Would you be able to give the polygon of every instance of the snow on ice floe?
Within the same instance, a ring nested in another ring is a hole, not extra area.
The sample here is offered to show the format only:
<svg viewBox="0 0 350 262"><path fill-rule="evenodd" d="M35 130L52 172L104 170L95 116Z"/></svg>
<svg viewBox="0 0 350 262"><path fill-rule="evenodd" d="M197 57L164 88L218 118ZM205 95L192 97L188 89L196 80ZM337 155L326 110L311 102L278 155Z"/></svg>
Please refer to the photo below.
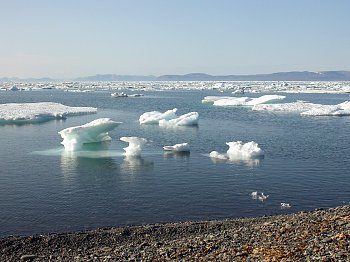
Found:
<svg viewBox="0 0 350 262"><path fill-rule="evenodd" d="M158 111L155 111L147 112L141 115L139 119L140 124L158 124L161 126L166 127L187 126L198 125L198 120L199 116L198 112L192 112L184 114L178 117L176 113L178 108L174 108L163 113Z"/></svg>
<svg viewBox="0 0 350 262"><path fill-rule="evenodd" d="M216 151L213 151L209 154L211 158L214 158L222 160L241 160L259 158L264 156L264 154L263 150L259 147L257 143L253 141L246 143L241 142L243 141L232 141L234 142L229 142L225 143L229 146L229 148L226 153L227 154L220 153Z"/></svg>
<svg viewBox="0 0 350 262"><path fill-rule="evenodd" d="M166 151L183 152L188 152L190 151L190 147L188 143L179 143L181 144L176 144L172 146L165 146L162 148Z"/></svg>
<svg viewBox="0 0 350 262"><path fill-rule="evenodd" d="M198 122L199 116L198 112L191 112L182 115L177 118L172 119L168 120L167 119L163 119L159 121L159 126L166 127L188 126L194 126L198 125Z"/></svg>
<svg viewBox="0 0 350 262"><path fill-rule="evenodd" d="M335 105L327 105L310 103L308 102L299 101L297 102L281 104L262 104L256 105L251 109L257 111L270 111L293 112L298 112L302 115L307 116L346 116L350 115L350 102L348 101Z"/></svg>
<svg viewBox="0 0 350 262"><path fill-rule="evenodd" d="M167 111L163 113L158 111L155 111L147 112L143 114L139 117L139 120L140 124L159 124L159 121L163 119L165 120L177 118L176 111L177 113L177 108L173 108L175 109L167 110Z"/></svg>
<svg viewBox="0 0 350 262"><path fill-rule="evenodd" d="M82 144L94 143L106 141L111 140L111 138L107 133L112 130L116 127L122 123L113 121L108 118L101 118L80 126L70 127L60 131L59 133L64 140L60 143L64 145L66 151L73 151L81 148Z"/></svg>
<svg viewBox="0 0 350 262"><path fill-rule="evenodd" d="M214 107L215 106L253 106L259 104L271 103L285 98L285 96L277 95L263 95L263 96L255 98L243 97L226 97L222 99L218 99L213 102Z"/></svg>
<svg viewBox="0 0 350 262"><path fill-rule="evenodd" d="M42 102L38 103L14 103L0 104L0 123L22 124L25 123L37 123L46 121L54 119L61 119L69 116L87 114L92 114L97 112L97 108L89 107L73 107L62 105L64 104L49 102Z"/></svg>
<svg viewBox="0 0 350 262"><path fill-rule="evenodd" d="M143 146L147 143L147 140L145 138L133 137L121 137L120 139L121 141L129 143L128 147L123 148L125 151L125 155L128 156L140 156L142 151Z"/></svg>

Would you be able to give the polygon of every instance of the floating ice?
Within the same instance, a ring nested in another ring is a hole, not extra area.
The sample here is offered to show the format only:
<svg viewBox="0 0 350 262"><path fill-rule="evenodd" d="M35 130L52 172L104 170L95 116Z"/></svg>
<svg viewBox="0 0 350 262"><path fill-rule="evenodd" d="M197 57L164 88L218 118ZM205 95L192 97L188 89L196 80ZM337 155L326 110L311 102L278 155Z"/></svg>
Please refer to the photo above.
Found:
<svg viewBox="0 0 350 262"><path fill-rule="evenodd" d="M226 154L220 154L220 153L216 151L213 151L208 155L212 158L223 160L227 160L228 158Z"/></svg>
<svg viewBox="0 0 350 262"><path fill-rule="evenodd" d="M255 191L250 194L253 199L257 199L258 197L258 193L259 192Z"/></svg>
<svg viewBox="0 0 350 262"><path fill-rule="evenodd" d="M324 105L320 107L315 107L307 111L301 113L301 115L316 116L349 116L350 114L350 104L349 100L344 102L337 105Z"/></svg>
<svg viewBox="0 0 350 262"><path fill-rule="evenodd" d="M350 115L350 102L348 101L335 105L329 105L317 104L300 101L297 102L281 104L273 104L265 105L261 104L253 106L252 110L261 111L274 111L295 112L300 112L301 115L308 116L346 116Z"/></svg>
<svg viewBox="0 0 350 262"><path fill-rule="evenodd" d="M139 119L140 124L158 124L165 127L184 126L196 125L198 124L198 120L199 114L196 112L192 112L182 115L178 117L176 114L178 108L174 108L163 113L158 111L155 111L147 112L141 115Z"/></svg>
<svg viewBox="0 0 350 262"><path fill-rule="evenodd" d="M247 97L231 97L229 98L220 99L215 101L214 101L213 105L218 106L242 106L247 104L247 101L250 99Z"/></svg>
<svg viewBox="0 0 350 262"><path fill-rule="evenodd" d="M110 135L109 137L108 132L112 130L120 124L122 123L113 121L108 118L101 118L80 126L70 127L60 131L59 133L64 140L60 143L64 145L66 151L72 151L80 148L84 144L100 142L111 140Z"/></svg>
<svg viewBox="0 0 350 262"><path fill-rule="evenodd" d="M259 147L257 143L253 141L246 143L241 142L243 141L238 141L234 142L229 142L225 143L229 146L229 148L226 153L227 154L221 154L216 151L212 151L210 154L210 157L219 159L226 160L228 159L233 161L236 160L242 160L256 158L262 157L264 154L263 150Z"/></svg>
<svg viewBox="0 0 350 262"><path fill-rule="evenodd" d="M190 147L188 143L179 143L181 144L176 144L172 146L164 146L163 149L167 151L184 152L188 152L190 151Z"/></svg>
<svg viewBox="0 0 350 262"><path fill-rule="evenodd" d="M158 111L155 111L147 112L143 114L139 117L139 120L140 124L159 124L159 121L165 119L163 120L168 120L172 119L177 118L176 111L177 113L177 108L173 108L175 109L169 110L163 113Z"/></svg>
<svg viewBox="0 0 350 262"><path fill-rule="evenodd" d="M270 195L265 195L263 194L265 193L261 192L260 196L257 191L255 191L250 194L252 198L253 199L257 200L257 199L261 201L265 201L269 196Z"/></svg>
<svg viewBox="0 0 350 262"><path fill-rule="evenodd" d="M216 106L253 106L259 104L269 103L277 101L285 98L285 96L275 95L264 95L262 96L257 98L241 97L230 97L222 99L215 100L213 104Z"/></svg>
<svg viewBox="0 0 350 262"><path fill-rule="evenodd" d="M292 206L288 203L281 203L281 207L282 209L286 208L290 208Z"/></svg>
<svg viewBox="0 0 350 262"><path fill-rule="evenodd" d="M235 142L228 142L226 143L229 147L227 154L230 159L239 159L254 158L263 156L264 154L263 150L259 147L257 143L253 141L246 143L241 142L243 141L237 141Z"/></svg>
<svg viewBox="0 0 350 262"><path fill-rule="evenodd" d="M270 195L264 195L263 191L259 197L258 195L258 199L261 201L265 201L269 196Z"/></svg>
<svg viewBox="0 0 350 262"><path fill-rule="evenodd" d="M321 105L315 104L302 101L298 101L296 102L280 104L260 104L256 105L251 109L254 111L272 111L297 112L301 112L309 110L317 106L323 106Z"/></svg>
<svg viewBox="0 0 350 262"><path fill-rule="evenodd" d="M202 101L202 103L213 103L218 100L225 99L229 99L233 97L230 96L206 96Z"/></svg>
<svg viewBox="0 0 350 262"><path fill-rule="evenodd" d="M128 156L140 156L141 154L142 148L147 142L148 141L144 138L134 137L121 137L120 140L125 142L129 143L129 146L122 149L126 150L125 151L125 155Z"/></svg>
<svg viewBox="0 0 350 262"><path fill-rule="evenodd" d="M38 103L16 103L0 104L0 123L22 124L29 123L38 123L54 119L60 119L64 118L68 116L76 115L89 114L96 113L98 109L90 107L71 107L63 105L59 103L47 102L42 102Z"/></svg>
<svg viewBox="0 0 350 262"><path fill-rule="evenodd" d="M198 125L198 120L199 116L198 112L192 112L185 114L180 116L180 117L168 120L167 119L163 119L159 121L159 126L166 127L186 126L193 126Z"/></svg>

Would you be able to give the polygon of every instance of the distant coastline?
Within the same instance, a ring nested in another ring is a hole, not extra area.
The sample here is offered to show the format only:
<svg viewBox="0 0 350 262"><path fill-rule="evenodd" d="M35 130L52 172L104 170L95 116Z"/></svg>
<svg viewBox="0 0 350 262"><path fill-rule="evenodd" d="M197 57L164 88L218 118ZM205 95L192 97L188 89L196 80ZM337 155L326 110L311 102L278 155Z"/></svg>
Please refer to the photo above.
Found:
<svg viewBox="0 0 350 262"><path fill-rule="evenodd" d="M317 72L305 71L292 71L288 72L279 72L268 74L235 75L212 75L204 73L191 73L182 75L172 74L158 76L150 75L129 75L107 74L99 74L71 79L56 79L44 77L42 78L28 78L6 77L0 77L0 82L47 82L70 81L74 81L83 82L88 81L92 82L97 81L350 81L350 71L321 71Z"/></svg>

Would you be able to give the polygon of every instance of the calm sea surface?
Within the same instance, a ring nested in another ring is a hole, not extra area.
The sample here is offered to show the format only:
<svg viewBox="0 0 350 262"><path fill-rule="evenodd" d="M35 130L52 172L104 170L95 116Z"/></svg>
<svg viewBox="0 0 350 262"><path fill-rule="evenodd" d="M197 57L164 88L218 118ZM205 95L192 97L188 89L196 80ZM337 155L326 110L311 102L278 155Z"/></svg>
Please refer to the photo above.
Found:
<svg viewBox="0 0 350 262"><path fill-rule="evenodd" d="M32 125L0 125L0 236L78 230L123 225L256 216L287 213L341 205L350 201L350 117L302 117L297 113L279 113L255 112L246 107L226 108L215 107L209 104L202 104L201 100L208 95L231 95L212 91L180 91L144 92L144 97L126 98L111 98L110 92L72 93L59 90L44 90L21 92L0 92L0 103L46 102L50 101L72 106L90 106L98 108L98 114L70 117L65 120L53 121ZM108 144L90 145L80 152L68 153L64 151L58 131L71 126L81 125L101 117L107 117L124 123L109 133L113 140ZM139 126L138 119L142 113L155 110L164 111L177 107L179 115L192 111L200 112L199 127L163 128L155 125ZM207 155L214 150L225 153L228 148L225 143L240 140L244 142L256 141L265 152L265 157L261 160L226 162L214 161ZM325 104L336 104L350 99L348 94L286 94L287 98L284 102L303 100ZM123 149L127 144L118 139L123 136L135 136L147 138L149 142L145 147L140 158L127 158L123 154ZM161 146L189 142L192 150L189 155L165 154ZM263 192L270 197L263 202L250 198L251 191ZM280 202L290 203L292 207L288 209L281 209Z"/></svg>

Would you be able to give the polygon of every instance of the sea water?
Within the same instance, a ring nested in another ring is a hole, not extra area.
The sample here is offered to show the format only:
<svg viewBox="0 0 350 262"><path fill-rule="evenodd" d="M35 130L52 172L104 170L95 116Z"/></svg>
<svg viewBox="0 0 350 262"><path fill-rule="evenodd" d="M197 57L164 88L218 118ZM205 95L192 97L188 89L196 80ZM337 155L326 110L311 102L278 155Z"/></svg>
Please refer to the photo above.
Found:
<svg viewBox="0 0 350 262"><path fill-rule="evenodd" d="M350 117L305 117L297 113L252 111L250 107L219 107L200 102L206 95L233 95L229 92L219 93L215 91L146 91L142 97L113 98L107 90L85 93L73 93L60 90L17 91L0 92L0 103L55 102L70 106L98 107L97 114L70 117L36 124L18 125L0 125L0 236L81 230L102 227L195 220L247 217L287 213L318 208L334 207L350 201L350 149L348 145L350 138ZM62 139L58 132L69 127L83 125L96 119L105 117L123 123L108 134L113 141L97 144L91 144L76 152L67 152L60 143ZM143 113L156 110L162 112L176 107L179 115L191 112L199 112L199 126L170 128L153 125L140 125L138 119ZM231 161L222 161L209 158L210 151L227 152L229 141L256 142L264 152L264 158ZM348 94L280 94L286 96L285 103L300 100L323 104L337 104L350 99ZM131 136L141 137L147 139L140 156L125 156L123 148L128 145L119 138ZM163 146L179 144L188 143L191 149L190 153L175 153L163 151ZM270 196L264 201L252 198L251 193L256 191ZM281 208L281 203L290 203L290 208ZM257 98L262 94L251 94Z"/></svg>

